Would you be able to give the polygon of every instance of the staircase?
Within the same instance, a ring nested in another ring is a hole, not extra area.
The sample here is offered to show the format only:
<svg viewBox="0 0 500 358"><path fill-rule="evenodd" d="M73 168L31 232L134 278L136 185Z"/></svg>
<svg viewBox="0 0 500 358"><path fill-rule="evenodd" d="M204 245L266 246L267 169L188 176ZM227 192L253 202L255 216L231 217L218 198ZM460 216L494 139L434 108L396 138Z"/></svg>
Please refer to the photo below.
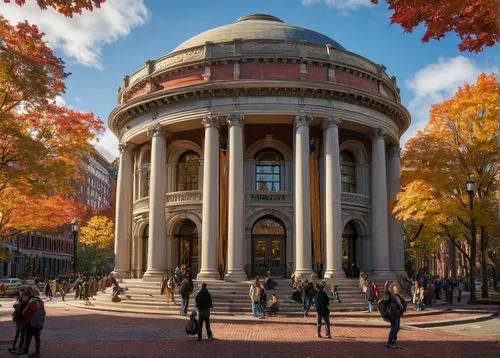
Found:
<svg viewBox="0 0 500 358"><path fill-rule="evenodd" d="M95 299L90 301L94 306L88 307L94 309L120 312L179 315L181 299L176 287L175 297L176 305L166 302L166 297L160 294L160 282L144 282L140 279L127 279L120 285L126 289L125 295L121 295L122 301L117 303L111 302L111 288L106 289L106 293L100 292ZM213 304L212 315L251 315L251 303L248 295L251 281L232 283L221 281L205 281L212 296ZM344 279L334 282L338 287L339 294L342 302L330 301L330 310L334 312L365 311L367 307L363 294L358 287L358 279ZM293 290L290 279L276 279L277 285L275 292L279 302L279 315L302 315L302 304L295 302L290 299ZM195 308L194 296L201 286L201 282L194 281L195 285L194 294L190 297L189 312ZM83 306L83 301L75 301L76 305ZM315 312L313 307L310 312Z"/></svg>

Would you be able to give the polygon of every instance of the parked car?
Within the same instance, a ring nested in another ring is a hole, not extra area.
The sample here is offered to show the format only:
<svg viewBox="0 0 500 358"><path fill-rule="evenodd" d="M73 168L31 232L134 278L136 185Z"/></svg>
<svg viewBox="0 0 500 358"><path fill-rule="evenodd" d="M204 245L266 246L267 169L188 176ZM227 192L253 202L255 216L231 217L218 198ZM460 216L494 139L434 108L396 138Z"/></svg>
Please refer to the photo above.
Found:
<svg viewBox="0 0 500 358"><path fill-rule="evenodd" d="M0 295L7 296L13 296L18 294L22 287L22 280L18 278L1 278L0 281L0 286L4 288L5 289L0 290Z"/></svg>

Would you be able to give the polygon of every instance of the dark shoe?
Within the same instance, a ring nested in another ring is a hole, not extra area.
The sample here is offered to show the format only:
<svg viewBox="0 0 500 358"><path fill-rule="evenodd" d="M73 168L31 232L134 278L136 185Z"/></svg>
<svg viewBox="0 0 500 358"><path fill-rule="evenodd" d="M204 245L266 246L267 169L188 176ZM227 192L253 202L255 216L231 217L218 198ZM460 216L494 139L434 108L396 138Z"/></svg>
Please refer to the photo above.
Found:
<svg viewBox="0 0 500 358"><path fill-rule="evenodd" d="M211 341L215 339L213 338L215 337L211 336L209 338L208 336L208 341Z"/></svg>
<svg viewBox="0 0 500 358"><path fill-rule="evenodd" d="M315 335L319 338L322 338L322 335L320 334Z"/></svg>
<svg viewBox="0 0 500 358"><path fill-rule="evenodd" d="M328 334L327 333L326 338L331 339L332 338L330 334Z"/></svg>
<svg viewBox="0 0 500 358"><path fill-rule="evenodd" d="M387 348L396 349L397 348L395 344L387 344L386 346Z"/></svg>

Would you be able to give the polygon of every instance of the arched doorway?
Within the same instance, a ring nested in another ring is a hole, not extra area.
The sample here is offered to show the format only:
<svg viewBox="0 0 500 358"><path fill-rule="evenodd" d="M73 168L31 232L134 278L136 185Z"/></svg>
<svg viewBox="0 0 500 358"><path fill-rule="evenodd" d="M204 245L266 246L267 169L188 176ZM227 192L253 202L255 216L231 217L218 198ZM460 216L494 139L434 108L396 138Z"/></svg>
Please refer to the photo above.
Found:
<svg viewBox="0 0 500 358"><path fill-rule="evenodd" d="M343 255L342 262L343 270L345 271L346 277L356 277L356 273L352 269L353 263L357 265L355 266L359 268L357 248L357 243L358 235L355 226L351 220L345 226L343 231L342 238L342 247Z"/></svg>
<svg viewBox="0 0 500 358"><path fill-rule="evenodd" d="M145 225L142 237L142 273L144 273L147 271L148 251L149 228L149 225Z"/></svg>
<svg viewBox="0 0 500 358"><path fill-rule="evenodd" d="M178 261L177 263L179 266L184 265L188 268L193 275L193 278L197 274L199 267L198 234L198 230L196 224L190 220L184 220L181 224L177 234L173 236L178 239Z"/></svg>
<svg viewBox="0 0 500 358"><path fill-rule="evenodd" d="M271 271L271 275L282 276L286 276L286 259L285 250L286 252L285 240L286 234L284 224L278 219L271 216L266 216L256 221L252 229L252 276L265 276L267 271Z"/></svg>

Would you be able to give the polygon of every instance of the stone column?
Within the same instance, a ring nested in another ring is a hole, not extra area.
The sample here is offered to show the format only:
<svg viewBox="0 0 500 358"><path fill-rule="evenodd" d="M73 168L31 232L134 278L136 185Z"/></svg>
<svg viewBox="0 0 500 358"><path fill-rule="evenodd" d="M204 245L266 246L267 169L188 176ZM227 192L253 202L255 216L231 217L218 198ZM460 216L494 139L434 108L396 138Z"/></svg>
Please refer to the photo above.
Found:
<svg viewBox="0 0 500 358"><path fill-rule="evenodd" d="M342 268L342 238L341 187L340 154L339 145L338 128L341 121L337 118L326 118L323 124L324 134L325 172L325 217L326 265L325 278L345 278L345 274Z"/></svg>
<svg viewBox="0 0 500 358"><path fill-rule="evenodd" d="M371 180L371 194L372 204L371 208L372 218L372 238L373 242L372 249L372 254L373 274L377 280L385 280L391 278L395 278L390 268L389 237L388 228L388 212L386 170L386 158L384 137L381 129L373 129L372 136L372 158L371 167L372 171Z"/></svg>
<svg viewBox="0 0 500 358"><path fill-rule="evenodd" d="M115 266L114 271L118 278L130 278L130 263L131 255L130 251L132 236L132 201L133 187L132 146L127 143L118 145L120 153L117 189L116 205L115 228L115 244L114 248L115 260Z"/></svg>
<svg viewBox="0 0 500 358"><path fill-rule="evenodd" d="M218 233L219 187L219 123L216 116L205 116L202 121L205 128L204 157L203 190L202 225L201 254L201 268L197 278L198 280L209 279L219 279L219 273L217 267L217 245Z"/></svg>
<svg viewBox="0 0 500 358"><path fill-rule="evenodd" d="M150 180L149 197L149 210L148 257L147 268L143 278L146 281L158 281L163 277L167 270L167 248L165 222L165 184L166 162L166 142L164 130L158 124L148 128L148 135L152 137L151 154Z"/></svg>
<svg viewBox="0 0 500 358"><path fill-rule="evenodd" d="M401 222L397 220L393 214L389 212L389 238L390 248L391 268L396 275L402 275L407 278L404 266L404 246L403 227ZM397 194L401 191L400 174L400 147L390 147L388 153L388 184L389 198L388 196L389 203L393 203L395 201Z"/></svg>
<svg viewBox="0 0 500 358"><path fill-rule="evenodd" d="M234 114L229 116L227 121L229 128L229 172L228 195L228 234L227 259L228 271L224 279L231 281L242 281L247 280L246 274L244 270L244 208L245 199L244 192L244 174L243 131L242 126L243 120L243 116Z"/></svg>
<svg viewBox="0 0 500 358"><path fill-rule="evenodd" d="M309 127L312 117L307 115L302 114L295 117L295 125L295 189L294 196L295 218L295 239L296 249L295 274L296 278L306 277L310 278L312 271L311 244L311 224L310 201L309 153Z"/></svg>

